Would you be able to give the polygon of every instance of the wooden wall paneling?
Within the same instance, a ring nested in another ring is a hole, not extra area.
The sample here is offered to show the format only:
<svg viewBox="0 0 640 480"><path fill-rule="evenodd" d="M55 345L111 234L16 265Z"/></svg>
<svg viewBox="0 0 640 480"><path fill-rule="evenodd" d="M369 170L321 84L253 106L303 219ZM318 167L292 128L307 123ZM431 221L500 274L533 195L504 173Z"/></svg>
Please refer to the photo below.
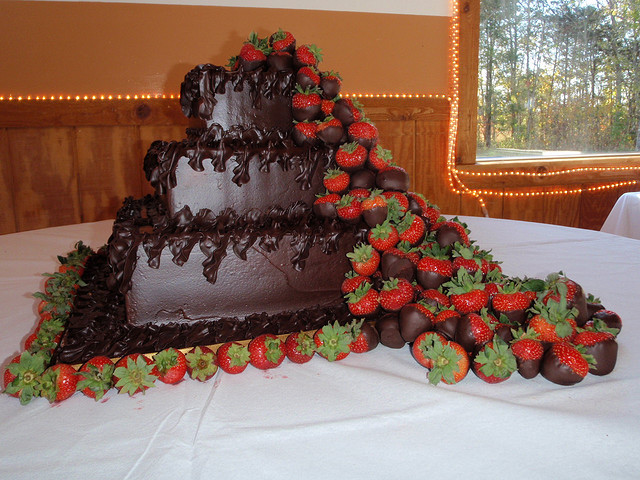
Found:
<svg viewBox="0 0 640 480"><path fill-rule="evenodd" d="M135 163L135 167L140 173L141 188L140 189L141 195L152 194L154 190L145 177L143 169L143 160L151 144L156 140L171 141L180 141L186 137L186 125L182 124L181 125L155 126L143 126L139 127L139 148L140 154Z"/></svg>
<svg viewBox="0 0 640 480"><path fill-rule="evenodd" d="M638 190L638 185L634 186L626 186L596 191L584 191L581 195L579 209L579 221L577 226L588 229L599 230L603 224L617 200L624 193Z"/></svg>
<svg viewBox="0 0 640 480"><path fill-rule="evenodd" d="M89 222L114 218L125 196L141 196L142 159L139 147L138 128L134 126L114 127L77 127L78 175L78 186L81 208L82 222Z"/></svg>
<svg viewBox="0 0 640 480"><path fill-rule="evenodd" d="M68 224L79 223L81 218L77 184L77 171L74 129L69 127L55 127L51 128L7 129L9 150L12 154L13 181L17 230L20 231Z"/></svg>
<svg viewBox="0 0 640 480"><path fill-rule="evenodd" d="M576 226L578 222L580 195L548 195L509 197L505 197L504 202L503 218L569 226ZM532 189L533 192L538 191L544 191L541 189Z"/></svg>
<svg viewBox="0 0 640 480"><path fill-rule="evenodd" d="M8 146L7 129L0 129L0 221L0 234L13 233L16 229L16 224L14 212L13 186L12 171L12 163L10 157L10 152Z"/></svg>

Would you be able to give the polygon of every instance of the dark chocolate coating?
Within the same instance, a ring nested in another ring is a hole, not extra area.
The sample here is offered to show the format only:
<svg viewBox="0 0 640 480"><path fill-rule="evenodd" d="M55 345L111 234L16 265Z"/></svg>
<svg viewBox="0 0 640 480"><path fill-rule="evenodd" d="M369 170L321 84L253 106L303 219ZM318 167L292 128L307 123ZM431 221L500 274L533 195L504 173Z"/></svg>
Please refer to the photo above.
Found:
<svg viewBox="0 0 640 480"><path fill-rule="evenodd" d="M523 360L517 357L516 356L516 361L519 374L526 379L532 379L539 374L541 365L542 359L532 360Z"/></svg>
<svg viewBox="0 0 640 480"><path fill-rule="evenodd" d="M387 168L378 172L375 180L377 187L387 191L400 191L405 192L409 190L410 186L410 179L408 173L402 169L396 168Z"/></svg>
<svg viewBox="0 0 640 480"><path fill-rule="evenodd" d="M593 355L595 361L596 361L595 365L590 367L590 373L600 376L609 374L615 367L617 359L618 345L615 339L612 339L599 342L594 345L585 347L585 350L587 354Z"/></svg>
<svg viewBox="0 0 640 480"><path fill-rule="evenodd" d="M350 188L353 189L360 188L369 189L373 189L375 185L375 174L371 170L364 168L356 171L351 174L351 181Z"/></svg>
<svg viewBox="0 0 640 480"><path fill-rule="evenodd" d="M335 204L328 202L323 203L313 203L313 211L319 218L333 219L337 218L337 210Z"/></svg>
<svg viewBox="0 0 640 480"><path fill-rule="evenodd" d="M545 379L557 384L567 386L573 385L583 380L583 377L574 372L569 366L561 362L553 352L553 348L549 348L543 357L540 372Z"/></svg>
<svg viewBox="0 0 640 480"><path fill-rule="evenodd" d="M345 128L355 121L352 111L347 101L341 98L336 101L332 114L336 118L342 123Z"/></svg>
<svg viewBox="0 0 640 480"><path fill-rule="evenodd" d="M608 310L602 309L593 314L592 318L602 320L609 328L622 329L622 322L620 316L616 313L612 311Z"/></svg>
<svg viewBox="0 0 640 480"><path fill-rule="evenodd" d="M482 343L478 342L474 334L471 326L471 322L469 314L466 314L459 319L456 325L454 336L454 341L462 346L467 352L471 353L483 345Z"/></svg>
<svg viewBox="0 0 640 480"><path fill-rule="evenodd" d="M322 77L320 83L320 87L323 93L322 94L323 98L328 99L332 99L336 97L339 93L341 88L341 84L337 79Z"/></svg>
<svg viewBox="0 0 640 480"><path fill-rule="evenodd" d="M494 331L495 335L499 337L507 343L509 344L514 338L511 329L513 328L509 325L505 324L501 324L496 327Z"/></svg>
<svg viewBox="0 0 640 480"><path fill-rule="evenodd" d="M340 126L332 126L334 125L318 130L316 135L322 142L328 145L336 145L340 143L344 136L344 129Z"/></svg>
<svg viewBox="0 0 640 480"><path fill-rule="evenodd" d="M429 331L433 329L431 318L424 314L419 308L412 304L404 305L399 313L399 327L401 335L406 342L413 342L417 336L426 331Z"/></svg>
<svg viewBox="0 0 640 480"><path fill-rule="evenodd" d="M375 326L380 338L380 343L390 348L398 349L403 347L406 343L401 334L399 328L398 316L395 314L386 314L376 321Z"/></svg>
<svg viewBox="0 0 640 480"><path fill-rule="evenodd" d="M416 278L418 282L423 288L428 289L437 289L441 285L451 279L450 277L442 275L436 272L429 271L425 271L418 269L416 273Z"/></svg>
<svg viewBox="0 0 640 480"><path fill-rule="evenodd" d="M384 207L376 207L369 209L363 211L363 218L365 222L368 226L372 228L377 225L381 224L387 219L388 209L385 205Z"/></svg>
<svg viewBox="0 0 640 480"><path fill-rule="evenodd" d="M378 345L380 341L378 331L368 322L364 322L361 328L361 332L365 338L369 347L369 351L375 349Z"/></svg>
<svg viewBox="0 0 640 480"><path fill-rule="evenodd" d="M460 316L452 316L442 321L435 323L435 330L442 334L450 340L454 340L457 326Z"/></svg>
<svg viewBox="0 0 640 480"><path fill-rule="evenodd" d="M399 256L393 253L384 253L381 258L380 270L384 279L395 278L404 278L411 282L415 278L416 265L410 260L408 258Z"/></svg>
<svg viewBox="0 0 640 480"><path fill-rule="evenodd" d="M441 225L436 232L436 240L441 247L451 246L457 242L462 242L463 240L459 233L453 226L447 225Z"/></svg>
<svg viewBox="0 0 640 480"><path fill-rule="evenodd" d="M321 108L320 103L316 105L310 105L303 108L298 108L292 107L293 119L299 122L308 121L312 121L318 119L321 112Z"/></svg>
<svg viewBox="0 0 640 480"><path fill-rule="evenodd" d="M293 66L293 58L291 54L287 52L274 52L267 57L267 63L269 67L277 71L288 71L292 70Z"/></svg>
<svg viewBox="0 0 640 480"><path fill-rule="evenodd" d="M528 318L528 314L527 309L521 309L509 311L499 311L494 309L493 311L496 317L500 318L501 315L505 315L508 319L508 323L515 324L523 325Z"/></svg>

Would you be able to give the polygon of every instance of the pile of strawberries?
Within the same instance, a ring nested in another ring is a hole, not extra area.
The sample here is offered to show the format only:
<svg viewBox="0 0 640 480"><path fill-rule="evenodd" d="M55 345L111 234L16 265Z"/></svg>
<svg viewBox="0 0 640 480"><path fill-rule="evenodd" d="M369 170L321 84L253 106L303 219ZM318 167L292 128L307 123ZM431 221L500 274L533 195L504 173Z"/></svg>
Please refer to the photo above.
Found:
<svg viewBox="0 0 640 480"><path fill-rule="evenodd" d="M353 320L345 325L327 325L314 332L295 332L283 338L265 333L247 342L230 342L215 348L200 345L185 352L171 347L154 355L130 354L116 361L99 355L77 369L67 364L49 365L71 309L76 289L81 285L84 265L92 251L80 242L66 257L60 257L59 271L46 277L44 293L38 293L40 320L35 332L26 339L23 353L11 360L4 373L5 392L26 404L37 395L56 403L80 391L98 401L111 387L133 396L154 386L156 381L176 384L187 375L202 382L212 378L219 368L230 374L241 373L250 364L259 369L276 368L288 357L294 363L307 363L316 353L330 361L342 361L350 352L364 353L381 344L391 348L408 347L416 361L428 369L429 382L452 384L464 379L470 369L482 380L493 384L507 380L516 370L526 380L540 375L559 385L573 385L589 374L606 375L614 369L618 349L616 337L622 326L621 319L562 273L550 274L546 279L508 278L489 252L478 247L469 237L467 226L456 218L447 219L419 193L411 192L408 172L393 163L392 154L378 143L378 130L364 115L357 101L340 97L341 79L337 73L318 70L322 54L314 44L297 47L293 35L280 30L264 40L252 33L229 67L249 71L261 68L296 72L297 86L291 102L294 125L290 134L298 146L332 145L336 152L325 172L323 193L318 194L312 210L320 218L366 227L368 236L347 255L352 267L342 283L342 292Z"/></svg>

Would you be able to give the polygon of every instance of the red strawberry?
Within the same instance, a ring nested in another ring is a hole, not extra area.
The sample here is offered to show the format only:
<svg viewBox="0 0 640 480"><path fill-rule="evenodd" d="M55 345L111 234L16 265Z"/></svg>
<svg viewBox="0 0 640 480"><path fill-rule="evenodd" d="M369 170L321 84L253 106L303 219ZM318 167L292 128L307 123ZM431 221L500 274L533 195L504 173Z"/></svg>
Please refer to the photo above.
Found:
<svg viewBox="0 0 640 480"><path fill-rule="evenodd" d="M468 313L460 318L457 323L454 340L465 348L466 351L470 353L475 351L479 347L490 341L494 336L494 332L487 320L477 313Z"/></svg>
<svg viewBox="0 0 640 480"><path fill-rule="evenodd" d="M420 285L426 289L436 289L445 283L450 281L453 274L453 268L452 263L445 250L441 250L437 245L424 252L425 256L421 258L417 265L417 272L416 277Z"/></svg>
<svg viewBox="0 0 640 480"><path fill-rule="evenodd" d="M316 144L318 139L316 134L317 130L317 123L305 121L306 122L301 122L295 123L292 132L292 138L294 142L297 146L308 145L312 145Z"/></svg>
<svg viewBox="0 0 640 480"><path fill-rule="evenodd" d="M361 203L358 199L348 195L343 195L340 200L336 205L336 211L338 218L347 223L358 223L361 217L362 211Z"/></svg>
<svg viewBox="0 0 640 480"><path fill-rule="evenodd" d="M456 242L468 247L470 243L466 226L456 218L436 224L438 225L436 232L436 240L442 247L453 246Z"/></svg>
<svg viewBox="0 0 640 480"><path fill-rule="evenodd" d="M248 347L250 358L250 363L256 368L264 370L278 367L286 357L284 342L278 337L272 334L262 334L251 340Z"/></svg>
<svg viewBox="0 0 640 480"><path fill-rule="evenodd" d="M343 295L348 293L353 292L361 285L366 282L371 282L370 277L357 274L355 271L351 271L346 274L341 286L341 291Z"/></svg>
<svg viewBox="0 0 640 480"><path fill-rule="evenodd" d="M294 64L299 68L303 66L316 66L322 59L322 51L315 45L311 44L309 45L303 45L297 48L294 55Z"/></svg>
<svg viewBox="0 0 640 480"><path fill-rule="evenodd" d="M354 98L340 98L335 103L333 115L340 120L342 124L346 127L355 122L359 121L363 118L362 109L362 104Z"/></svg>
<svg viewBox="0 0 640 480"><path fill-rule="evenodd" d="M420 302L416 303L409 303L403 306L400 310L398 324L402 338L407 342L413 342L418 336L424 332L433 330L433 326L435 319L433 312L435 308Z"/></svg>
<svg viewBox="0 0 640 480"><path fill-rule="evenodd" d="M340 169L328 169L325 173L323 181L324 186L329 192L334 193L342 193L348 190L350 180L350 175L346 172Z"/></svg>
<svg viewBox="0 0 640 480"><path fill-rule="evenodd" d="M216 352L205 346L198 346L191 349L185 356L187 364L187 371L192 379L203 382L208 380L216 374L218 369Z"/></svg>
<svg viewBox="0 0 640 480"><path fill-rule="evenodd" d="M375 315L378 311L380 303L378 291L373 288L371 283L367 282L364 282L352 292L346 294L345 297L349 311L356 317L367 317Z"/></svg>
<svg viewBox="0 0 640 480"><path fill-rule="evenodd" d="M227 342L218 348L217 353L217 362L220 368L227 373L234 374L238 374L244 371L250 360L249 352L246 346L236 342Z"/></svg>
<svg viewBox="0 0 640 480"><path fill-rule="evenodd" d="M531 301L528 295L518 289L521 287L516 283L510 283L499 288L497 293L492 297L491 302L492 309L498 318L504 314L511 323L523 324L527 317L527 311L531 305Z"/></svg>
<svg viewBox="0 0 640 480"><path fill-rule="evenodd" d="M434 368L434 360L427 356L428 349L433 347L434 343L437 342L444 344L448 343L448 340L442 335L436 332L430 331L425 331L416 337L411 346L411 352L414 359L421 365L428 369Z"/></svg>
<svg viewBox="0 0 640 480"><path fill-rule="evenodd" d="M434 326L435 330L441 333L451 340L455 337L455 333L458 321L461 317L460 313L455 310L451 307L440 311L436 315L434 321Z"/></svg>
<svg viewBox="0 0 640 480"><path fill-rule="evenodd" d="M332 116L329 115L321 122L318 125L316 133L317 137L327 145L335 145L341 142L344 135L344 131L341 122Z"/></svg>
<svg viewBox="0 0 640 480"><path fill-rule="evenodd" d="M378 251L384 251L395 246L399 242L400 238L397 229L387 220L380 224L375 226L369 231L368 238L369 243Z"/></svg>
<svg viewBox="0 0 640 480"><path fill-rule="evenodd" d="M279 29L278 31L272 34L269 38L269 43L272 49L276 51L285 51L291 53L293 53L295 50L296 41L294 36L290 32Z"/></svg>
<svg viewBox="0 0 640 480"><path fill-rule="evenodd" d="M299 85L296 87L297 93L293 94L292 103L292 111L294 120L299 122L310 121L317 119L321 111L321 99L318 89L309 87L302 89Z"/></svg>
<svg viewBox="0 0 640 480"><path fill-rule="evenodd" d="M291 361L298 364L302 364L311 360L315 353L315 345L312 336L304 332L295 332L288 335L284 345L286 355L289 359Z"/></svg>
<svg viewBox="0 0 640 480"><path fill-rule="evenodd" d="M420 293L420 297L424 303L426 303L434 307L438 307L449 308L451 305L451 303L448 296L447 296L439 290L435 289L425 289Z"/></svg>
<svg viewBox="0 0 640 480"><path fill-rule="evenodd" d="M372 246L363 243L359 243L354 248L353 252L348 253L347 255L352 265L353 270L357 273L364 276L372 276L376 271L380 263L380 255Z"/></svg>
<svg viewBox="0 0 640 480"><path fill-rule="evenodd" d="M329 193L321 195L314 201L313 207L313 211L318 217L332 219L337 217L337 212L336 205L340 202L341 196L335 193L330 194Z"/></svg>
<svg viewBox="0 0 640 480"><path fill-rule="evenodd" d="M323 72L320 82L320 87L323 92L323 97L327 99L332 99L338 96L340 92L342 83L342 78L338 73L333 71Z"/></svg>
<svg viewBox="0 0 640 480"><path fill-rule="evenodd" d="M371 194L370 190L363 188L354 188L349 191L348 194L353 197L358 199L361 203L365 200L369 198Z"/></svg>
<svg viewBox="0 0 640 480"><path fill-rule="evenodd" d="M311 66L306 66L299 69L296 75L296 83L300 86L302 90L309 88L318 87L320 83L320 77L319 73L315 67Z"/></svg>
<svg viewBox="0 0 640 480"><path fill-rule="evenodd" d="M411 212L407 212L404 216L402 220L398 225L398 231L401 241L407 242L412 246L416 246L423 242L426 231L426 226L423 219L420 216L412 214Z"/></svg>
<svg viewBox="0 0 640 480"><path fill-rule="evenodd" d="M573 309L568 309L563 297L560 303L550 299L546 305L541 302L536 302L532 308L533 315L529 320L528 325L530 329L537 333L540 341L550 343L565 341L571 341L576 333L575 312Z"/></svg>
<svg viewBox="0 0 640 480"><path fill-rule="evenodd" d="M407 197L403 192L395 191L385 191L381 194L388 200L388 204L391 210L391 206L395 201L393 212L395 213L395 217L400 218L408 211L409 206L409 202ZM394 218L394 215L391 216Z"/></svg>
<svg viewBox="0 0 640 480"><path fill-rule="evenodd" d="M76 391L77 384L79 379L74 368L70 365L66 364L55 364L45 370L41 378L41 388L40 392L41 396L48 399L50 403L59 402L71 397Z"/></svg>
<svg viewBox="0 0 640 480"><path fill-rule="evenodd" d="M172 348L168 348L156 354L153 358L159 373L158 379L164 383L170 384L174 384L183 379L187 371L187 362L184 354L179 350Z"/></svg>
<svg viewBox="0 0 640 480"><path fill-rule="evenodd" d="M553 344L546 352L543 358L541 369L541 373L543 377L552 382L561 385L573 385L583 380L589 371L589 358L584 355L577 349L568 342L559 342Z"/></svg>
<svg viewBox="0 0 640 480"><path fill-rule="evenodd" d="M367 119L363 119L361 120L350 124L347 131L349 140L351 142L356 142L360 144L368 150L371 150L376 144L378 140L378 129Z"/></svg>
<svg viewBox="0 0 640 480"><path fill-rule="evenodd" d="M590 373L601 376L609 374L614 369L617 359L618 345L613 334L606 332L602 332L586 330L577 334L573 342L577 346L583 346L585 354L593 356L594 362L590 367Z"/></svg>
<svg viewBox="0 0 640 480"><path fill-rule="evenodd" d="M411 282L415 279L416 264L416 259L412 250L405 242L399 242L396 247L389 248L382 253L380 264L380 271L383 279L398 278L403 278Z"/></svg>
<svg viewBox="0 0 640 480"><path fill-rule="evenodd" d="M336 152L335 157L336 162L343 170L351 172L362 169L367 158L368 153L366 148L356 142L341 144Z"/></svg>
<svg viewBox="0 0 640 480"><path fill-rule="evenodd" d="M477 271L475 276L472 276L462 268L451 280L442 286L447 288L446 292L450 297L452 304L456 310L463 315L472 312L478 312L487 306L489 298L487 293L484 289L484 285L481 281L482 273Z"/></svg>
<svg viewBox="0 0 640 480"><path fill-rule="evenodd" d="M325 117L329 117L330 116L334 118L342 127L342 122L334 117L333 116L333 111L335 106L335 102L336 101L323 98L321 102L321 110Z"/></svg>
<svg viewBox="0 0 640 480"><path fill-rule="evenodd" d="M392 152L389 150L384 148L380 145L376 145L375 148L371 149L369 152L367 160L367 166L376 172L388 167L393 159Z"/></svg>
<svg viewBox="0 0 640 480"><path fill-rule="evenodd" d="M530 334L521 335L512 342L511 349L516 359L518 371L523 378L528 379L534 378L539 372L542 359L544 352L544 348L541 342L537 340L537 335L529 333Z"/></svg>
<svg viewBox="0 0 640 480"><path fill-rule="evenodd" d="M459 244L453 247L453 249L451 253L453 258L453 273L456 274L459 269L462 268L466 269L468 273L473 274L481 269L481 261L474 248L470 247L465 247Z"/></svg>
<svg viewBox="0 0 640 480"><path fill-rule="evenodd" d="M434 341L432 345L427 347L424 355L432 364L428 377L430 383L436 385L441 381L447 384L455 384L462 380L468 372L469 366L469 358L467 352L458 344L454 342L448 342Z"/></svg>
<svg viewBox="0 0 640 480"><path fill-rule="evenodd" d="M486 344L475 356L473 362L473 371L483 381L494 384L502 382L508 379L517 368L516 360L507 343L497 336L493 341Z"/></svg>
<svg viewBox="0 0 640 480"><path fill-rule="evenodd" d="M348 331L348 327L339 325L337 321L333 325L328 324L316 331L313 338L318 354L330 361L336 361L344 359L350 352L349 346L352 341L352 337Z"/></svg>
<svg viewBox="0 0 640 480"><path fill-rule="evenodd" d="M386 311L395 312L399 311L405 305L414 300L414 294L413 285L405 279L392 278L383 282L383 285L379 295L380 306Z"/></svg>
<svg viewBox="0 0 640 480"><path fill-rule="evenodd" d="M123 357L116 363L113 378L114 384L119 393L127 393L132 396L140 392L144 392L148 389L155 386L155 380L159 377L159 373L155 365L152 360L141 354L134 353Z"/></svg>
<svg viewBox="0 0 640 480"><path fill-rule="evenodd" d="M379 343L379 337L375 328L369 323L362 320L353 320L347 327L352 339L349 348L352 353L365 353L376 348Z"/></svg>
<svg viewBox="0 0 640 480"><path fill-rule="evenodd" d="M77 374L79 378L77 389L81 391L84 395L97 401L101 399L107 391L111 389L113 385L113 375L115 367L111 359L105 356L95 356L89 360L78 370Z"/></svg>
<svg viewBox="0 0 640 480"><path fill-rule="evenodd" d="M362 201L362 214L364 219L368 226L372 228L386 221L388 212L387 201L385 197L376 189L367 199Z"/></svg>
<svg viewBox="0 0 640 480"><path fill-rule="evenodd" d="M410 176L404 168L396 165L389 165L381 169L377 172L375 180L377 187L383 190L392 190L406 192L410 186Z"/></svg>
<svg viewBox="0 0 640 480"><path fill-rule="evenodd" d="M6 368L4 374L4 392L20 399L20 403L24 405L30 402L33 397L39 395L40 384L41 376L45 370L44 356L40 354L32 354L26 351L21 354L13 358Z"/></svg>
<svg viewBox="0 0 640 480"><path fill-rule="evenodd" d="M31 334L25 339L24 346L24 350L34 352L31 348L34 342L38 337L38 330L37 330Z"/></svg>
<svg viewBox="0 0 640 480"><path fill-rule="evenodd" d="M586 296L582 288L579 284L565 276L560 272L548 276L547 281L550 287L549 293L542 299L545 304L549 298L560 302L560 297L566 297L567 307L576 309L576 325L582 328L589 318L587 305Z"/></svg>
<svg viewBox="0 0 640 480"><path fill-rule="evenodd" d="M241 68L246 71L250 71L255 70L266 63L267 55L270 53L271 49L268 44L268 39L261 39L257 36L256 32L252 32L247 40L243 45L237 58L230 59L230 65L242 67Z"/></svg>

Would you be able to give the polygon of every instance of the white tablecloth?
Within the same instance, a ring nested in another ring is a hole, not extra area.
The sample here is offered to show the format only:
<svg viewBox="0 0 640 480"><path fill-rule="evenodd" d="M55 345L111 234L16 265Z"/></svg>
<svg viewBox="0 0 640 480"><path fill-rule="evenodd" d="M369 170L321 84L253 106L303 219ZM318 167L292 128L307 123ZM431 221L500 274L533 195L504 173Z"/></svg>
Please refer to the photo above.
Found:
<svg viewBox="0 0 640 480"><path fill-rule="evenodd" d="M0 479L64 478L127 479L156 478L204 479L237 478L431 478L640 478L640 360L638 314L640 307L640 241L593 231L514 221L464 217L480 246L491 249L508 275L544 276L560 269L622 316L624 324L619 340L618 364L610 376L590 376L574 387L560 387L540 377L526 381L518 375L499 385L487 385L471 373L458 386L430 386L426 380L426 371L413 360L407 348L394 350L381 346L368 354L352 355L334 364L317 357L303 367L286 361L280 368L265 372L249 367L241 376L218 373L215 379L205 383L188 380L173 386L162 385L133 398L110 391L100 403L78 394L56 406L39 397L26 406L6 395L0 395ZM79 238L96 248L106 242L112 222L102 222L0 236L0 360L7 363L36 323L34 292L41 289L41 273L55 269L55 255L68 251Z"/></svg>
<svg viewBox="0 0 640 480"><path fill-rule="evenodd" d="M614 234L636 239L640 239L640 192L628 192L619 197L610 213L601 228L601 231Z"/></svg>

